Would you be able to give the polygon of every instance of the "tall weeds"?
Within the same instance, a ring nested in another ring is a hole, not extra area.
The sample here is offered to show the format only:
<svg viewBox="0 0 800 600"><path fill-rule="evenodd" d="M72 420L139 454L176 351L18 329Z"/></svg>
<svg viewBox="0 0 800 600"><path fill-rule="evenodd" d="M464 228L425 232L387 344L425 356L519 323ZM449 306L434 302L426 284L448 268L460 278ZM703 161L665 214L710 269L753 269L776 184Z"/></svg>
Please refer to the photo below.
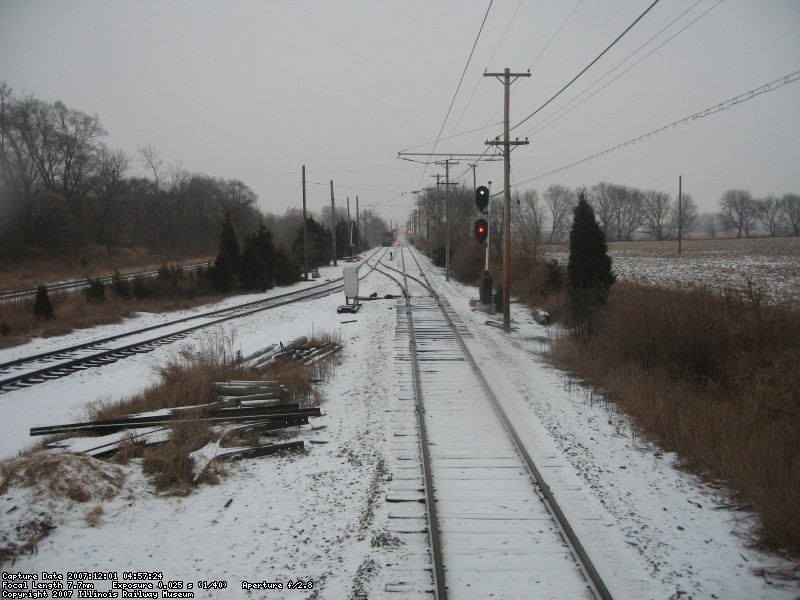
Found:
<svg viewBox="0 0 800 600"><path fill-rule="evenodd" d="M587 340L565 335L556 342L553 354L555 362L582 375L607 392L645 432L667 448L677 452L688 467L710 477L722 480L760 515L760 540L769 546L782 547L800 555L800 456L800 312L786 307L767 306L733 294L723 296L704 290L668 290L621 282L615 286L599 320L597 333Z"/></svg>

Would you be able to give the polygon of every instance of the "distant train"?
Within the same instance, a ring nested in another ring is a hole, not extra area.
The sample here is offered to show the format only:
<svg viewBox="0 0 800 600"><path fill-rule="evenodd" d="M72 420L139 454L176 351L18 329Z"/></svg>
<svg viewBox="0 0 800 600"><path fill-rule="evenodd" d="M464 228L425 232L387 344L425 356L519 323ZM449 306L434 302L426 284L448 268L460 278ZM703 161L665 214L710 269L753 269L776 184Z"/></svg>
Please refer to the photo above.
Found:
<svg viewBox="0 0 800 600"><path fill-rule="evenodd" d="M393 231L385 231L382 235L381 245L385 247L390 247L394 245L395 241L395 235Z"/></svg>

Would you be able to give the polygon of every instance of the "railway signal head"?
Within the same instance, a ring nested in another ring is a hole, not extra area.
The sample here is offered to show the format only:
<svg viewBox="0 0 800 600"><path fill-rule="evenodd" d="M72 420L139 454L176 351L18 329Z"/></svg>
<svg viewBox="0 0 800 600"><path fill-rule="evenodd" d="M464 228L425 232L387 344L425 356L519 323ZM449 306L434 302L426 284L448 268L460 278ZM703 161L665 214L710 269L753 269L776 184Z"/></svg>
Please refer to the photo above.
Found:
<svg viewBox="0 0 800 600"><path fill-rule="evenodd" d="M475 191L475 199L476 205L481 212L485 211L488 205L489 201L489 189L485 186L478 186Z"/></svg>
<svg viewBox="0 0 800 600"><path fill-rule="evenodd" d="M479 243L483 243L487 239L488 233L488 224L487 220L483 218L480 218L475 221L474 228L474 234L476 239Z"/></svg>

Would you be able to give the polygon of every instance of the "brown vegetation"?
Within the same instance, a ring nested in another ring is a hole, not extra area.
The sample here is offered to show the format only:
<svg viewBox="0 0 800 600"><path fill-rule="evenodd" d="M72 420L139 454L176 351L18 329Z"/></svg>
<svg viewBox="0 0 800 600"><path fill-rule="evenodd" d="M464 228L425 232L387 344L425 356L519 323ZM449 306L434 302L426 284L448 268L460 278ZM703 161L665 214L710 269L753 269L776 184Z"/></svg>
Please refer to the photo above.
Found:
<svg viewBox="0 0 800 600"><path fill-rule="evenodd" d="M554 362L590 380L632 416L645 433L667 449L676 451L687 466L706 476L723 481L760 516L760 541L800 554L800 521L796 509L800 501L800 344L800 312L786 307L763 306L757 297L749 299L701 290L669 290L628 283L617 283L601 316L597 333L589 340L564 335L554 346Z"/></svg>

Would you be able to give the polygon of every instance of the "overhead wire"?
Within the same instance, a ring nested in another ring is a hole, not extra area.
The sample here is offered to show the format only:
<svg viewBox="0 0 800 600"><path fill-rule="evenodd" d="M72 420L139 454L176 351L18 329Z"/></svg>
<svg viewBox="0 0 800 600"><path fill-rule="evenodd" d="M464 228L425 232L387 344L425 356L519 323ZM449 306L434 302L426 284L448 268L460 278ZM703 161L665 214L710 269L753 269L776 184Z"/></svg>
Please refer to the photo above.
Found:
<svg viewBox="0 0 800 600"><path fill-rule="evenodd" d="M800 70L799 70L767 83L737 96L711 106L688 116L606 149L602 151L520 182L520 185L532 182L587 162L620 149L664 132L679 125L685 125L694 120L706 117L752 99L763 94L773 91L800 79Z"/></svg>
<svg viewBox="0 0 800 600"><path fill-rule="evenodd" d="M638 17L621 33L595 58L547 101L534 111L509 129L510 131L515 129L537 114L547 106L567 89L590 68L598 61L648 13L661 0L654 0L642 14Z"/></svg>
<svg viewBox="0 0 800 600"><path fill-rule="evenodd" d="M457 96L462 84L476 47L486 22L494 0L490 0L489 5L484 16L479 30L474 42L466 63L458 84L443 122L432 150L431 153L434 153L441 137ZM421 176L417 187L419 187L427 171L427 165Z"/></svg>
<svg viewBox="0 0 800 600"><path fill-rule="evenodd" d="M638 48L596 80L568 102L544 119L539 123L523 133L524 136L534 135L539 133L559 120L577 108L623 76L705 16L721 4L725 0L720 0L687 24L648 53L588 96L564 112L564 110L593 87L626 62L704 0L698 0Z"/></svg>
<svg viewBox="0 0 800 600"><path fill-rule="evenodd" d="M535 57L528 70L534 67L535 65L547 49L557 37L581 5L584 0L579 0L567 16L562 22L536 57ZM505 122L492 123L499 112L503 109L502 103L493 114L488 124L478 130L480 132L467 147L472 147L485 129L498 125L503 125ZM461 174L456 178L459 179L467 174L468 168L464 173ZM496 156L498 150L494 146L495 152L492 156ZM484 154L488 151L488 147L484 150Z"/></svg>
<svg viewBox="0 0 800 600"><path fill-rule="evenodd" d="M520 0L500 39L495 49L484 68L484 72L489 66L496 55L517 15L518 12L524 0ZM450 137L453 137L453 134L458 126L471 103L474 96L484 79L483 77L479 77L477 82L459 117L453 126Z"/></svg>

